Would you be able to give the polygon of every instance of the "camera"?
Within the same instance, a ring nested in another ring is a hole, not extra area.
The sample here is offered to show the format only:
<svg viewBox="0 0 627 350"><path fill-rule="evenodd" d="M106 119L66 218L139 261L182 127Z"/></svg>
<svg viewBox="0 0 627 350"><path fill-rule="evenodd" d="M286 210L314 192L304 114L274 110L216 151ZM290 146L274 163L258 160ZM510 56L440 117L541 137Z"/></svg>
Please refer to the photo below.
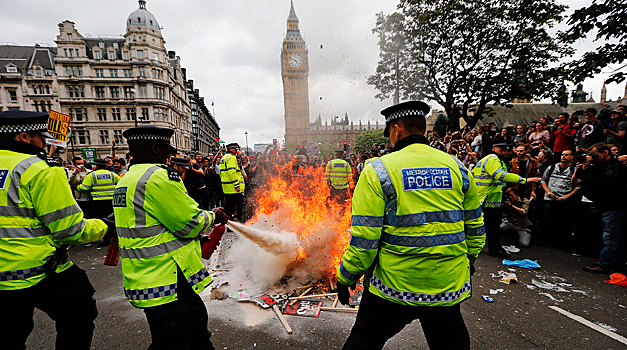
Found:
<svg viewBox="0 0 627 350"><path fill-rule="evenodd" d="M586 163L587 159L587 156L589 156L593 159L592 160L591 164L598 162L599 158L598 159L598 154L594 153L582 153L584 154L580 154L577 158L577 162L582 164Z"/></svg>

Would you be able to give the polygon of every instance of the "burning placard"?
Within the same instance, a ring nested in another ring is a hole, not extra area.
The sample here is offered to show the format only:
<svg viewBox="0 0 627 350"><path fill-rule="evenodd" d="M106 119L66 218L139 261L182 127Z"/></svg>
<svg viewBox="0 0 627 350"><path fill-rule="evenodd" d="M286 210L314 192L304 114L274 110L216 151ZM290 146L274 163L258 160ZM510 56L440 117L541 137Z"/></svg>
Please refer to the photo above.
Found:
<svg viewBox="0 0 627 350"><path fill-rule="evenodd" d="M310 317L319 317L323 301L314 301L300 300L292 304L286 301L281 309L282 313L290 315Z"/></svg>
<svg viewBox="0 0 627 350"><path fill-rule="evenodd" d="M49 114L48 123L48 131L55 139L45 139L48 144L54 145L65 148L67 145L68 134L71 117L68 115L57 112L51 110Z"/></svg>

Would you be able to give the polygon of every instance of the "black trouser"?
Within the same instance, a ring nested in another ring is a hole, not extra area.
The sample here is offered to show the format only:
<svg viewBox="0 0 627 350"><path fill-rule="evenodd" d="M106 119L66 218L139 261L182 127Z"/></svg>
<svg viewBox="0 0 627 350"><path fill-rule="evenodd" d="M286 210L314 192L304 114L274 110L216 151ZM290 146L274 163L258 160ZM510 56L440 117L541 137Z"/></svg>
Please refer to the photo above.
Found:
<svg viewBox="0 0 627 350"><path fill-rule="evenodd" d="M541 233L545 243L554 246L565 246L567 242L570 238L573 232L573 225L574 221L570 218L576 213L576 205L579 204L572 199L569 199L564 201L548 200L544 200L544 214L543 218L544 222L543 226L547 229Z"/></svg>
<svg viewBox="0 0 627 350"><path fill-rule="evenodd" d="M500 239L500 226L502 222L502 207L488 207L482 206L483 216L486 234L486 237L488 249L489 252L494 253L498 252L502 247Z"/></svg>
<svg viewBox="0 0 627 350"><path fill-rule="evenodd" d="M243 215L243 193L236 193L234 194L224 194L225 201L224 206L225 212L230 218L234 217L235 210L237 209L238 218L242 219Z"/></svg>
<svg viewBox="0 0 627 350"><path fill-rule="evenodd" d="M365 288L355 323L343 348L345 350L358 349L362 350L375 349L382 349L386 341L401 331L404 327L415 319L419 319L430 349L435 350L443 349L450 350L470 350L470 340L468 331L462 317L459 304L444 307L430 306L410 306L397 304L374 295Z"/></svg>
<svg viewBox="0 0 627 350"><path fill-rule="evenodd" d="M151 350L182 350L188 349L199 350L213 350L214 347L210 339L211 334L207 328L208 316L205 305L200 297L194 292L185 279L183 273L178 269L177 293L178 299L170 303L153 307L145 308L144 310L151 332L151 337L152 343L148 349Z"/></svg>
<svg viewBox="0 0 627 350"><path fill-rule="evenodd" d="M91 218L104 218L108 216L113 213L113 211L112 200L93 200L91 205L91 209L92 213Z"/></svg>
<svg viewBox="0 0 627 350"><path fill-rule="evenodd" d="M34 326L33 318L34 308L40 309L55 321L57 334L56 343L56 349L90 349L94 327L94 321L98 314L95 300L93 296L95 291L85 272L74 264L66 271L48 276L34 286L28 288L15 290L0 290L0 309L2 313L0 320L0 348L5 350L24 349L26 341Z"/></svg>

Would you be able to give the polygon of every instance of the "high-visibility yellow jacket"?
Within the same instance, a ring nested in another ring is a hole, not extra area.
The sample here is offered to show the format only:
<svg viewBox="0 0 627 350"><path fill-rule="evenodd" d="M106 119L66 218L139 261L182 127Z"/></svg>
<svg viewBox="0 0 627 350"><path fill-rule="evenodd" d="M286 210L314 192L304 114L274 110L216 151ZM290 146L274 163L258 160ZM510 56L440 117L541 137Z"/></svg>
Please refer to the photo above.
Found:
<svg viewBox="0 0 627 350"><path fill-rule="evenodd" d="M149 164L137 164L132 166L116 187L113 202L117 232L119 243L125 295L132 305L139 307L150 307L173 302L177 297L177 265L181 270L185 277L196 293L200 293L212 281L201 261L201 247L197 237L213 223L215 216L213 212L200 210L196 202L187 195L183 184L175 170L161 165Z"/></svg>
<svg viewBox="0 0 627 350"><path fill-rule="evenodd" d="M366 159L364 162L364 166L369 164L373 161L380 158L381 157L371 157L373 158Z"/></svg>
<svg viewBox="0 0 627 350"><path fill-rule="evenodd" d="M222 157L220 163L220 176L222 184L223 193L227 194L242 193L244 192L245 186L244 179L241 170L241 168L237 162L237 159L235 155L228 153Z"/></svg>
<svg viewBox="0 0 627 350"><path fill-rule="evenodd" d="M117 174L105 169L99 169L88 174L81 185L77 186L78 192L89 192L93 200L112 200L115 187L121 178Z"/></svg>
<svg viewBox="0 0 627 350"><path fill-rule="evenodd" d="M85 220L82 212L75 200L67 181L67 175L61 167L49 165L43 152L38 156L34 146L28 145L21 145L16 141L2 141L6 143L0 146L0 290L11 290L28 288L42 281L47 275L42 267L63 243L76 244L89 243L100 239L107 233L107 226L100 220ZM56 268L56 272L63 272L72 265L67 254Z"/></svg>
<svg viewBox="0 0 627 350"><path fill-rule="evenodd" d="M475 168L473 168L472 173L475 180L480 201L484 207L500 207L502 203L502 198L503 188L506 183L526 184L526 179L516 174L507 172L507 167L496 154L490 154L479 161Z"/></svg>
<svg viewBox="0 0 627 350"><path fill-rule="evenodd" d="M471 295L469 257L476 258L485 244L485 234L482 211L473 179L463 164L454 157L429 147L424 137L421 143L415 143L375 160L365 167L356 186L352 203L351 239L337 271L337 280L346 285L354 283L369 269L373 269L369 290L375 295L399 304L418 306L445 306L457 304Z"/></svg>
<svg viewBox="0 0 627 350"><path fill-rule="evenodd" d="M351 167L345 160L339 159L334 159L328 162L325 169L325 179L330 183L333 188L338 189L344 189L348 188L349 182L352 175L352 171Z"/></svg>

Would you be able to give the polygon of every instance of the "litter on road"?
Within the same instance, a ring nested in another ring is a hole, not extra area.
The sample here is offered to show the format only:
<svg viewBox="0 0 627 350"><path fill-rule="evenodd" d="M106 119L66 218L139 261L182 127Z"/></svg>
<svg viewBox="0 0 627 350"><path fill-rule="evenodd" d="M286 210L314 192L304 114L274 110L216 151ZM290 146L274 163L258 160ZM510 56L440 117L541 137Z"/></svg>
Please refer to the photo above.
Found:
<svg viewBox="0 0 627 350"><path fill-rule="evenodd" d="M538 263L537 261L533 261L528 259L518 260L513 261L511 260L504 259L502 262L504 265L513 266L530 269L540 269L541 267Z"/></svg>

